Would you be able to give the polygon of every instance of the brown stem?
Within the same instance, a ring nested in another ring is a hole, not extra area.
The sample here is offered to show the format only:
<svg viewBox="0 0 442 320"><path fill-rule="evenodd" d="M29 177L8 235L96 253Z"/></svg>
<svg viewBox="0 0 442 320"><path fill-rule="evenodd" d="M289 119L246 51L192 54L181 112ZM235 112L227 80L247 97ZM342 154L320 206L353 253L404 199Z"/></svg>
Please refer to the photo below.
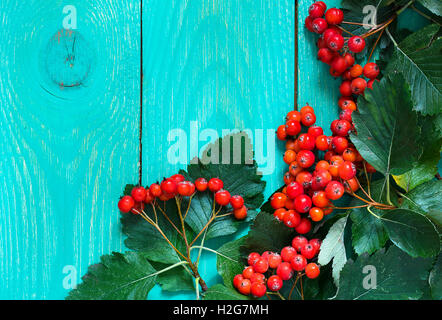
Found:
<svg viewBox="0 0 442 320"><path fill-rule="evenodd" d="M379 35L375 42L368 58L367 62L369 62L380 39L385 29L382 29L382 30Z"/></svg>
<svg viewBox="0 0 442 320"><path fill-rule="evenodd" d="M204 280L201 277L196 266L191 262L190 261L189 265L194 275L194 277L199 279L198 281L201 287L201 288L204 292L208 290L208 287Z"/></svg>
<svg viewBox="0 0 442 320"><path fill-rule="evenodd" d="M183 235L177 227L173 222L161 208L159 205L158 208L160 211L172 226L183 238ZM153 204L153 206L155 212L155 207Z"/></svg>
<svg viewBox="0 0 442 320"><path fill-rule="evenodd" d="M288 298L288 300L291 300L291 298L294 288L295 288L298 281L300 277L302 277L301 273L299 271L297 275L297 276L293 285L290 291Z"/></svg>

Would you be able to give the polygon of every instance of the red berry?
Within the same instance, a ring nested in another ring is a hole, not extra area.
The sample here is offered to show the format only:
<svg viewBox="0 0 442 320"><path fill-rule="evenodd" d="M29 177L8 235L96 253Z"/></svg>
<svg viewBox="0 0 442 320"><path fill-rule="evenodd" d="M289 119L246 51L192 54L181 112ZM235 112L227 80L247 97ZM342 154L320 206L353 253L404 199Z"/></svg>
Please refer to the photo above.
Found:
<svg viewBox="0 0 442 320"><path fill-rule="evenodd" d="M244 278L242 274L237 274L233 279L233 286L236 288L238 288Z"/></svg>
<svg viewBox="0 0 442 320"><path fill-rule="evenodd" d="M312 18L318 18L323 16L325 11L324 7L322 5L315 2L308 8L309 16Z"/></svg>
<svg viewBox="0 0 442 320"><path fill-rule="evenodd" d="M325 19L321 18L315 18L312 23L312 29L313 29L315 33L321 34L327 29L328 25Z"/></svg>
<svg viewBox="0 0 442 320"><path fill-rule="evenodd" d="M336 34L342 35L342 31L338 28L334 26L330 26L332 27L327 28L322 35L322 39L326 42L327 42L329 37Z"/></svg>
<svg viewBox="0 0 442 320"><path fill-rule="evenodd" d="M343 137L347 136L352 127L352 125L349 121L345 120L337 120L333 121L333 125L331 128L332 132L337 135Z"/></svg>
<svg viewBox="0 0 442 320"><path fill-rule="evenodd" d="M195 186L198 191L203 192L208 188L208 183L206 179L204 178L199 178L195 180Z"/></svg>
<svg viewBox="0 0 442 320"><path fill-rule="evenodd" d="M149 189L152 195L152 196L156 197L160 197L162 194L161 186L157 184L152 184Z"/></svg>
<svg viewBox="0 0 442 320"><path fill-rule="evenodd" d="M296 177L296 182L300 183L303 187L305 189L310 188L312 180L312 175L310 172L306 171L303 171L299 173L298 174Z"/></svg>
<svg viewBox="0 0 442 320"><path fill-rule="evenodd" d="M344 193L344 187L340 182L336 181L332 181L330 182L329 182L325 189L326 195L328 199L335 200L341 198Z"/></svg>
<svg viewBox="0 0 442 320"><path fill-rule="evenodd" d="M316 255L319 252L321 244L321 240L314 238L316 239L312 239L309 241L309 245L310 243L316 251Z"/></svg>
<svg viewBox="0 0 442 320"><path fill-rule="evenodd" d="M328 24L333 25L339 24L343 21L344 15L342 10L335 8L331 8L325 12L325 18Z"/></svg>
<svg viewBox="0 0 442 320"><path fill-rule="evenodd" d="M276 269L282 261L282 259L280 255L276 253L271 253L273 254L269 254L268 259L269 264L269 268Z"/></svg>
<svg viewBox="0 0 442 320"><path fill-rule="evenodd" d="M315 146L315 138L311 135L307 133L303 133L305 134L301 134L298 138L298 144L302 151L303 150L313 150Z"/></svg>
<svg viewBox="0 0 442 320"><path fill-rule="evenodd" d="M146 197L146 190L144 187L140 186L136 187L134 187L131 192L131 195L133 199L137 202L143 202Z"/></svg>
<svg viewBox="0 0 442 320"><path fill-rule="evenodd" d="M305 234L309 232L310 232L311 228L311 224L310 220L306 218L302 218L300 224L294 230L300 234Z"/></svg>
<svg viewBox="0 0 442 320"><path fill-rule="evenodd" d="M362 51L365 47L365 41L362 37L358 36L352 36L348 41L348 46L349 50L355 53L358 53Z"/></svg>
<svg viewBox="0 0 442 320"><path fill-rule="evenodd" d="M258 253L254 252L253 252L248 255L248 259L247 261L250 266L254 266L252 265L261 257Z"/></svg>
<svg viewBox="0 0 442 320"><path fill-rule="evenodd" d="M130 196L126 195L121 198L118 203L118 207L121 212L127 213L131 211L135 204L135 203L134 199Z"/></svg>
<svg viewBox="0 0 442 320"><path fill-rule="evenodd" d="M254 273L251 277L250 279L252 283L252 284L256 282L263 283L265 282L265 278L264 274L260 273Z"/></svg>
<svg viewBox="0 0 442 320"><path fill-rule="evenodd" d="M281 251L281 256L282 260L286 262L290 262L291 260L297 253L295 249L296 248L294 248L290 246L285 246Z"/></svg>
<svg viewBox="0 0 442 320"><path fill-rule="evenodd" d="M179 195L187 197L191 196L195 191L195 186L192 182L186 181L182 181L184 182L179 182L177 186L177 191Z"/></svg>
<svg viewBox="0 0 442 320"><path fill-rule="evenodd" d="M179 182L183 182L185 179L185 178L182 174L175 174L171 176L170 179L174 180L178 185Z"/></svg>
<svg viewBox="0 0 442 320"><path fill-rule="evenodd" d="M331 50L328 48L322 48L318 50L317 58L324 63L329 64L331 63L335 56L335 55L332 50Z"/></svg>
<svg viewBox="0 0 442 320"><path fill-rule="evenodd" d="M315 32L315 30L313 28L313 20L315 19L311 18L313 17L307 16L305 20L305 27L311 32Z"/></svg>
<svg viewBox="0 0 442 320"><path fill-rule="evenodd" d="M308 239L303 236L297 236L293 238L292 243L292 247L296 249L299 253L300 252L302 247L308 243Z"/></svg>
<svg viewBox="0 0 442 320"><path fill-rule="evenodd" d="M353 162L349 161L345 161L344 163L339 166L339 175L341 179L345 180L349 180L355 177L356 175L356 167Z"/></svg>
<svg viewBox="0 0 442 320"><path fill-rule="evenodd" d="M309 217L310 215L311 220L317 222L322 220L324 216L324 211L320 208L316 207L312 207L309 212Z"/></svg>
<svg viewBox="0 0 442 320"><path fill-rule="evenodd" d="M316 137L315 144L317 149L323 151L327 150L329 146L329 141L328 137L324 135L319 135L321 136Z"/></svg>
<svg viewBox="0 0 442 320"><path fill-rule="evenodd" d="M240 209L244 204L244 200L242 196L239 195L235 195L230 198L230 202L231 206L235 209Z"/></svg>
<svg viewBox="0 0 442 320"><path fill-rule="evenodd" d="M352 93L358 95L363 93L367 86L367 81L364 79L359 77L352 80L351 85L351 87Z"/></svg>
<svg viewBox="0 0 442 320"><path fill-rule="evenodd" d="M296 197L294 202L296 211L300 212L301 213L305 213L309 211L312 205L312 201L310 197L308 195L304 195L304 194L297 197Z"/></svg>
<svg viewBox="0 0 442 320"><path fill-rule="evenodd" d="M298 196L304 193L304 191L303 187L300 183L296 182L293 182L288 185L287 186L286 192L287 196L291 199L295 199Z"/></svg>
<svg viewBox="0 0 442 320"><path fill-rule="evenodd" d="M352 120L352 113L353 111L349 109L343 109L345 110L341 110L341 112L339 114L339 119L342 120L346 120L350 122L351 124Z"/></svg>
<svg viewBox="0 0 442 320"><path fill-rule="evenodd" d="M344 39L342 35L337 33L331 35L329 35L326 41L327 47L332 50L334 51L338 51L342 49L344 45Z"/></svg>
<svg viewBox="0 0 442 320"><path fill-rule="evenodd" d="M294 228L298 225L299 225L301 218L298 212L297 212L293 210L288 210L284 216L283 219L284 224L288 227L290 228Z"/></svg>
<svg viewBox="0 0 442 320"><path fill-rule="evenodd" d="M265 295L267 289L265 284L259 282L255 282L251 284L250 291L253 297L258 298L259 298Z"/></svg>
<svg viewBox="0 0 442 320"><path fill-rule="evenodd" d="M225 206L229 204L231 196L229 192L226 190L221 189L215 193L215 199L216 203L222 206Z"/></svg>
<svg viewBox="0 0 442 320"><path fill-rule="evenodd" d="M301 130L301 126L299 122L300 121L292 120L288 120L286 123L286 131L287 135L294 136L298 134Z"/></svg>
<svg viewBox="0 0 442 320"><path fill-rule="evenodd" d="M291 263L291 267L296 271L300 271L304 270L304 269L307 264L307 260L303 255L299 254L296 254L292 259L290 263Z"/></svg>
<svg viewBox="0 0 442 320"><path fill-rule="evenodd" d="M346 96L350 96L352 93L351 85L351 81L347 80L342 82L339 88L341 95Z"/></svg>
<svg viewBox="0 0 442 320"><path fill-rule="evenodd" d="M305 269L305 273L308 278L313 279L319 276L320 272L319 266L315 263L310 263L306 265Z"/></svg>
<svg viewBox="0 0 442 320"><path fill-rule="evenodd" d="M177 189L177 185L175 181L169 178L167 179L166 179L161 182L161 189L163 193L171 195L175 194L175 193Z"/></svg>
<svg viewBox="0 0 442 320"><path fill-rule="evenodd" d="M277 275L273 275L269 277L267 281L267 287L272 291L278 291L282 288L283 284L283 280Z"/></svg>
<svg viewBox="0 0 442 320"><path fill-rule="evenodd" d="M314 113L310 112L303 114L302 117L301 121L304 126L309 126L313 125L316 121L316 117Z"/></svg>
<svg viewBox="0 0 442 320"><path fill-rule="evenodd" d="M250 279L254 273L254 270L252 266L249 266L245 267L245 268L242 273L243 277L247 279Z"/></svg>
<svg viewBox="0 0 442 320"><path fill-rule="evenodd" d="M296 160L298 164L301 168L308 168L314 164L315 160L315 156L312 151L306 150L301 150L297 155Z"/></svg>
<svg viewBox="0 0 442 320"><path fill-rule="evenodd" d="M146 190L146 196L144 200L145 203L148 204L153 202L155 198L152 194L148 188Z"/></svg>
<svg viewBox="0 0 442 320"><path fill-rule="evenodd" d="M380 72L379 68L376 63L371 62L369 63L368 63L364 66L363 71L364 76L370 79L374 79L378 76Z"/></svg>
<svg viewBox="0 0 442 320"><path fill-rule="evenodd" d="M323 130L320 126L314 125L308 129L308 134L312 136L314 139L312 140L315 140L317 136L323 135Z"/></svg>
<svg viewBox="0 0 442 320"><path fill-rule="evenodd" d="M354 65L355 61L355 59L351 54L347 52L347 53L343 55L345 56L343 56L347 64L347 67L350 67Z"/></svg>
<svg viewBox="0 0 442 320"><path fill-rule="evenodd" d="M334 58L331 64L331 66L334 70L340 74L341 74L348 68L347 63L344 57L340 56L338 56Z"/></svg>
<svg viewBox="0 0 442 320"><path fill-rule="evenodd" d="M312 245L308 243L301 248L301 254L307 259L311 259L315 256L316 252L316 251Z"/></svg>
<svg viewBox="0 0 442 320"><path fill-rule="evenodd" d="M269 266L268 260L265 258L261 257L253 264L253 268L254 272L260 273L264 273L268 270Z"/></svg>
<svg viewBox="0 0 442 320"><path fill-rule="evenodd" d="M246 206L242 206L242 207L238 209L234 209L233 214L234 212L234 217L238 220L242 220L246 218L247 217L247 213L248 211Z"/></svg>
<svg viewBox="0 0 442 320"><path fill-rule="evenodd" d="M287 197L284 193L279 192L275 192L270 199L270 203L273 209L278 209L284 207Z"/></svg>
<svg viewBox="0 0 442 320"><path fill-rule="evenodd" d="M326 198L326 193L323 191L315 191L312 196L312 201L314 206L321 208L327 207L329 205L329 201L327 197Z"/></svg>
<svg viewBox="0 0 442 320"><path fill-rule="evenodd" d="M209 190L213 192L217 192L223 188L223 184L224 185L222 180L218 178L213 178L209 180L208 185Z"/></svg>
<svg viewBox="0 0 442 320"><path fill-rule="evenodd" d="M282 262L278 267L276 271L277 275L283 280L288 280L292 278L293 274L293 270L289 262Z"/></svg>
<svg viewBox="0 0 442 320"><path fill-rule="evenodd" d="M335 136L332 140L332 148L335 152L340 154L344 152L348 147L348 140L344 137L339 136Z"/></svg>
<svg viewBox="0 0 442 320"><path fill-rule="evenodd" d="M238 287L238 291L242 294L245 295L249 295L251 290L251 282L250 280L246 278L241 281Z"/></svg>
<svg viewBox="0 0 442 320"><path fill-rule="evenodd" d="M281 140L285 140L287 137L286 126L284 125L280 125L277 129L276 134L278 139Z"/></svg>

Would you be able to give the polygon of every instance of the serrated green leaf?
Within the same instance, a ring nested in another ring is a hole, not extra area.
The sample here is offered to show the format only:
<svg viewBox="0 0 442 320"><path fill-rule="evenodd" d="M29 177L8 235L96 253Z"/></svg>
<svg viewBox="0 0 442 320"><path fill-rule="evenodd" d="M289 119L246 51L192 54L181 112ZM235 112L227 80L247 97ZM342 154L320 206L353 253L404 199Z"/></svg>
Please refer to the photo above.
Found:
<svg viewBox="0 0 442 320"><path fill-rule="evenodd" d="M414 33L399 43L387 68L387 72L402 72L410 87L414 103L414 109L425 115L433 115L441 112L442 100L442 38L437 36L438 31L440 27L436 24L432 24Z"/></svg>
<svg viewBox="0 0 442 320"><path fill-rule="evenodd" d="M427 214L432 211L438 212L442 212L442 180L438 180L434 179L434 180L420 185L404 196L401 208L417 211L423 214Z"/></svg>
<svg viewBox="0 0 442 320"><path fill-rule="evenodd" d="M100 264L91 265L88 269L88 273L82 278L83 282L75 289L71 291L66 299L71 300L145 300L149 292L155 284L156 277L151 275L156 271L143 254L134 252L128 252L124 254L113 252L112 255L108 255L102 256Z"/></svg>
<svg viewBox="0 0 442 320"><path fill-rule="evenodd" d="M226 243L217 250L219 254L217 256L217 267L218 273L223 279L225 286L233 289L233 279L235 275L242 273L244 267L243 259L240 248L245 244L246 237L242 237L242 238Z"/></svg>
<svg viewBox="0 0 442 320"><path fill-rule="evenodd" d="M442 300L442 256L440 253L433 268L430 273L429 278L429 282L431 293L432 298L438 300Z"/></svg>
<svg viewBox="0 0 442 320"><path fill-rule="evenodd" d="M420 132L417 122L416 112L412 111L412 105L409 88L402 76L398 74L392 74L391 77L385 77L380 82L374 83L372 90L366 90L365 95L358 98L358 104L359 112L353 112L353 120L358 134L352 134L351 139L362 156L366 160L380 172L386 176L390 174L399 175L411 169L422 153L422 147L418 142L417 138Z"/></svg>
<svg viewBox="0 0 442 320"><path fill-rule="evenodd" d="M243 249L244 255L247 255L251 252L257 252L261 254L265 251L270 251L279 252L284 247L291 244L294 235L293 230L287 227L281 222L275 219L272 214L262 211L261 211L255 219L251 227Z"/></svg>
<svg viewBox="0 0 442 320"><path fill-rule="evenodd" d="M333 224L324 240L323 240L320 251L318 257L318 263L321 265L327 265L333 258L333 265L332 263L333 272L332 274L336 284L339 284L339 279L340 271L347 261L344 240L344 233L347 222L348 216L345 216Z"/></svg>
<svg viewBox="0 0 442 320"><path fill-rule="evenodd" d="M439 0L418 0L418 2L428 9L430 11L435 14L439 16L442 16L442 2Z"/></svg>
<svg viewBox="0 0 442 320"><path fill-rule="evenodd" d="M382 216L382 221L388 233L390 240L401 249L413 257L432 257L438 254L440 250L440 240L439 235L435 227L428 218L417 212L405 209L396 209L394 210L390 210Z"/></svg>
<svg viewBox="0 0 442 320"><path fill-rule="evenodd" d="M246 296L241 294L237 291L235 289L229 288L221 284L216 284L208 289L204 294L204 300L248 300L252 299L248 296Z"/></svg>
<svg viewBox="0 0 442 320"><path fill-rule="evenodd" d="M186 270L184 266L177 266L177 267L161 273L157 275L156 283L160 285L162 290L167 291L173 292L185 290L189 291L191 290L195 290L195 283L194 279L191 274L189 269ZM158 270L162 270L170 266L166 264L152 262L153 267Z"/></svg>
<svg viewBox="0 0 442 320"><path fill-rule="evenodd" d="M244 199L245 205L248 209L249 220L256 215L255 209L259 208L264 199L263 192L265 187L265 183L257 172L257 165L253 158L252 144L248 136L244 132L241 132L226 136L209 145L204 152L201 159L194 159L187 169L188 172L182 172L188 179L193 181L199 177L203 177L207 179L217 177L224 181L224 188L233 195L241 195ZM192 199L190 210L186 218L186 222L196 234L202 229L212 216L213 194L209 192L199 193ZM205 239L232 234L238 230L240 223L230 216L215 219L209 228ZM232 210L229 206L221 209L218 215L222 215Z"/></svg>
<svg viewBox="0 0 442 320"><path fill-rule="evenodd" d="M432 259L416 258L411 257L393 245L386 252L384 248L370 256L367 254L360 255L354 262L350 260L346 263L341 272L338 292L335 298L346 300L394 300L419 299L423 294L423 289L426 284Z"/></svg>

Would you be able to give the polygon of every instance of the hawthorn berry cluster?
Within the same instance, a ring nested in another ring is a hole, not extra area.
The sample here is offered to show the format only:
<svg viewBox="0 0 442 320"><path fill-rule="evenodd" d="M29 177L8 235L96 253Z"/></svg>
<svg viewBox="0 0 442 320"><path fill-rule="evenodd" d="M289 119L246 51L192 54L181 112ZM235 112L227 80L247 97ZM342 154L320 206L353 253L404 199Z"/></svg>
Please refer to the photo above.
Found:
<svg viewBox="0 0 442 320"><path fill-rule="evenodd" d="M276 133L278 140L286 140L286 149L283 159L290 166L284 177L285 186L281 191L274 193L270 199L270 204L274 210L274 217L295 230L298 234L307 234L311 229L311 220L316 222L322 220L324 216L331 213L334 208L332 201L340 199L345 192L354 193L359 187L359 183L356 177L357 169L365 165L366 171L373 172L374 168L364 161L359 153L348 139L349 132L354 129L351 119L351 114L344 109L339 119L333 121L331 125L332 136L326 136L320 126L314 125L316 119L313 107L306 105L299 111L290 111L286 117L286 124L279 126Z"/></svg>
<svg viewBox="0 0 442 320"><path fill-rule="evenodd" d="M208 181L204 178L197 178L195 182L185 181L185 177L181 174L176 174L166 178L160 183L153 183L148 187L138 186L133 188L130 195L123 196L118 203L118 208L125 213L131 212L137 214L144 209L144 205L154 203L157 199L161 201L167 201L177 196L188 197L192 197L196 191L201 192L208 190L214 193L214 198L216 203L221 206L231 206L234 217L239 220L244 220L247 216L247 208L244 204L244 200L242 196L238 195L231 195L227 190L223 189L224 185L223 181L218 178L213 178Z"/></svg>
<svg viewBox="0 0 442 320"><path fill-rule="evenodd" d="M342 34L344 29L339 25L343 22L344 14L342 10L335 8L331 8L327 10L326 4L320 0L312 4L309 8L309 15L305 20L305 27L310 31L321 35L317 42L318 51L317 56L320 61L330 65L329 73L335 77L342 76L343 80L339 89L342 96L339 102L340 108L345 109L356 110L356 106L351 96L363 94L366 88L372 88L373 83L379 75L380 70L376 63L369 62L363 67L355 62L354 56L348 52L357 53L361 52L365 47L364 35L360 36L354 35L350 37L344 37ZM368 81L362 77L363 75Z"/></svg>
<svg viewBox="0 0 442 320"><path fill-rule="evenodd" d="M316 257L320 250L321 242L318 238L309 240L303 236L297 236L293 238L291 246L287 246L282 249L280 253L266 251L260 255L259 253L255 252L250 253L248 257L248 264L241 274L236 275L233 279L233 285L243 295L251 295L256 298L263 297L267 292L267 288L271 292L279 292L283 286L284 281L292 279L296 271L297 277L293 286L294 287L298 279L305 275L309 278L313 279L319 276L320 272L319 266L314 262L308 262Z"/></svg>

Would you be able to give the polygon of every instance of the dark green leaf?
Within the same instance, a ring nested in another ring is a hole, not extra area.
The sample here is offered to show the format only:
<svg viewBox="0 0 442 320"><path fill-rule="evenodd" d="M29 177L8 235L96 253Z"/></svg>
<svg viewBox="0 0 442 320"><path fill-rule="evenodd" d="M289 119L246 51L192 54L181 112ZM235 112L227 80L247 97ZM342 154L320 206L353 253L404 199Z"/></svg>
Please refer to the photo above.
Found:
<svg viewBox="0 0 442 320"><path fill-rule="evenodd" d="M225 286L233 289L233 284L232 282L235 275L242 273L245 266L242 260L240 249L244 244L246 238L242 236L242 238L225 244L221 247L218 250L219 255L217 255L217 269L219 274L223 279Z"/></svg>
<svg viewBox="0 0 442 320"><path fill-rule="evenodd" d="M336 299L353 300L365 300L418 299L422 296L431 265L433 259L413 258L408 255L393 245L386 252L385 249L378 251L371 256L364 254L360 256L354 261L348 261L341 272L339 287ZM375 280L375 282L369 281L370 279Z"/></svg>
<svg viewBox="0 0 442 320"><path fill-rule="evenodd" d="M156 282L160 285L162 290L174 292L184 290L195 290L195 284L194 279L190 272L190 268L186 270L184 266L178 266L165 272L160 273L157 277ZM170 265L152 262L152 264L157 270L161 270L171 266Z"/></svg>
<svg viewBox="0 0 442 320"><path fill-rule="evenodd" d="M402 76L398 74L383 78L380 82L374 84L372 90L366 90L365 97L359 97L358 102L359 112L353 112L353 120L358 134L352 134L351 139L362 156L366 160L380 172L386 175L392 174L399 175L411 169L422 153L422 147L418 143L417 138L420 132L417 122L417 115L412 110L412 105L409 88Z"/></svg>
<svg viewBox="0 0 442 320"><path fill-rule="evenodd" d="M442 38L436 36L439 29L437 23L426 27L414 33L399 43L387 68L387 72L391 72L395 71L402 72L410 86L413 99L415 103L414 109L421 112L426 115L433 115L441 112L442 100Z"/></svg>
<svg viewBox="0 0 442 320"><path fill-rule="evenodd" d="M439 0L418 0L418 2L428 9L430 11L435 14L439 16L442 16L442 2Z"/></svg>
<svg viewBox="0 0 442 320"><path fill-rule="evenodd" d="M382 216L382 221L392 242L401 249L413 257L431 257L437 255L440 250L440 240L439 235L435 227L428 218L417 212L405 209L397 209L393 210L390 210Z"/></svg>
<svg viewBox="0 0 442 320"><path fill-rule="evenodd" d="M250 297L241 294L237 291L235 289L229 288L221 284L216 284L208 289L204 294L204 300L250 300Z"/></svg>
<svg viewBox="0 0 442 320"><path fill-rule="evenodd" d="M442 211L442 180L438 180L434 179L434 180L420 185L404 196L402 205L400 206L403 208L407 208L411 210L417 211L423 214L426 214L431 211Z"/></svg>
<svg viewBox="0 0 442 320"><path fill-rule="evenodd" d="M259 208L264 199L263 192L265 187L265 183L257 172L257 165L253 158L253 152L251 142L249 138L244 132L229 135L208 146L201 159L194 159L188 167L188 173L182 172L188 179L193 180L202 177L209 179L215 177L222 179L224 183L224 189L228 190L232 195L241 195L245 201L245 205L249 210L248 215L252 217L257 214L255 209ZM213 194L209 192L204 193L198 193L192 200L190 209L185 222L197 233L202 229L212 216ZM231 234L238 230L240 223L228 215L227 217L217 218L209 228L206 237L207 239ZM221 209L219 216L233 210L229 207Z"/></svg>
<svg viewBox="0 0 442 320"><path fill-rule="evenodd" d="M91 265L88 269L88 273L82 278L83 282L75 289L70 292L67 299L72 300L146 300L149 291L155 286L155 276L150 276L156 271L147 260L143 254L134 252L129 252L122 254L115 252L111 255L102 256L100 264Z"/></svg>
<svg viewBox="0 0 442 320"><path fill-rule="evenodd" d="M440 253L439 255L434 266L430 273L429 279L429 283L432 297L437 300L442 300L442 256Z"/></svg>

